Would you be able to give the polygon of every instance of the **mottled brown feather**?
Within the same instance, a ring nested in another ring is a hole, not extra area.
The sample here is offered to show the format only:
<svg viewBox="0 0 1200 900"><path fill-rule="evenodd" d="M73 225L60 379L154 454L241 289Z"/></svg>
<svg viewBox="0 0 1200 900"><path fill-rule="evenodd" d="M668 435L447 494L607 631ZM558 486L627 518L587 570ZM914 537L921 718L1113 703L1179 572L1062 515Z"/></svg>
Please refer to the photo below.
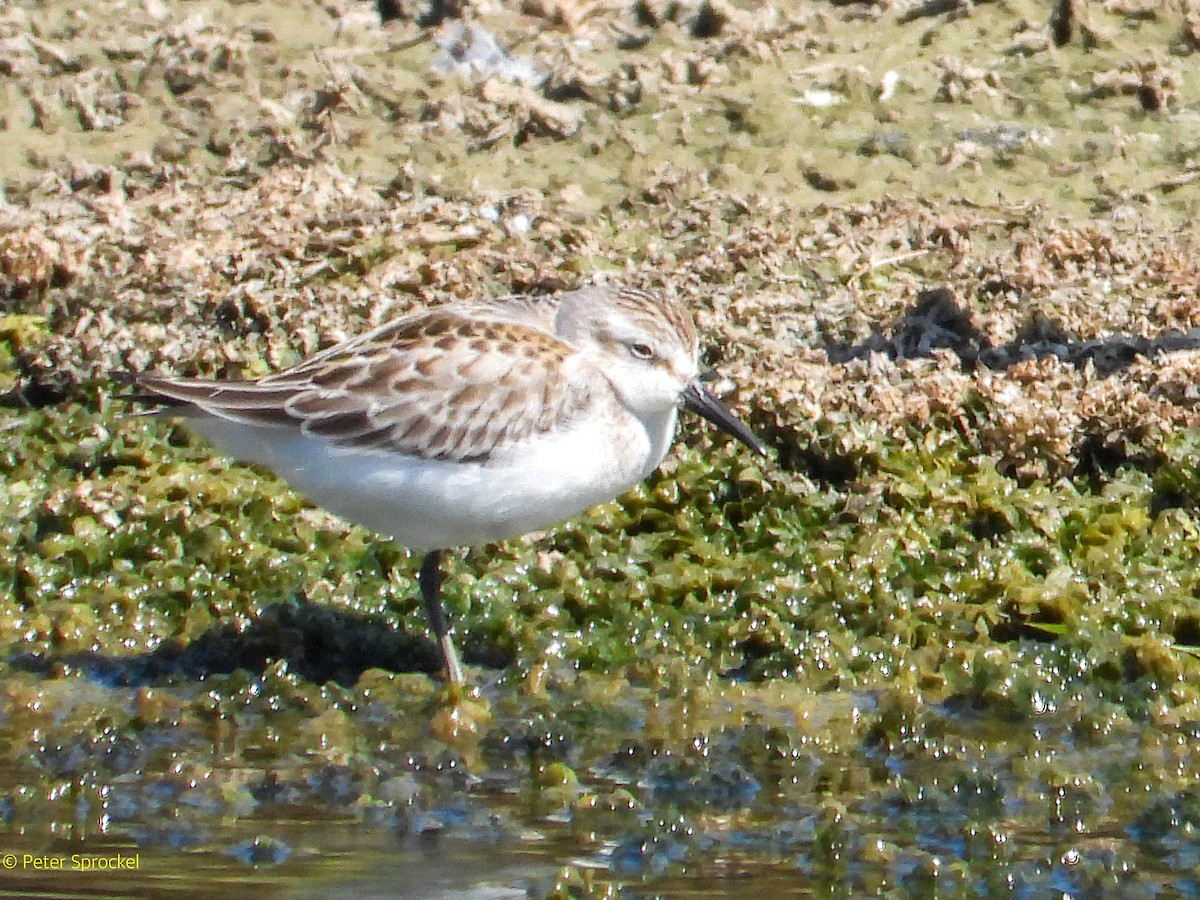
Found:
<svg viewBox="0 0 1200 900"><path fill-rule="evenodd" d="M504 446L567 424L588 402L590 391L586 377L571 378L563 363L576 352L570 346L539 329L514 322L479 320L452 309L438 309L405 317L314 356L292 368L255 381L223 382L143 376L137 380L143 388L215 415L248 424L293 426L344 447L394 452L428 459L484 460ZM537 353L512 353L514 347L533 347Z"/></svg>

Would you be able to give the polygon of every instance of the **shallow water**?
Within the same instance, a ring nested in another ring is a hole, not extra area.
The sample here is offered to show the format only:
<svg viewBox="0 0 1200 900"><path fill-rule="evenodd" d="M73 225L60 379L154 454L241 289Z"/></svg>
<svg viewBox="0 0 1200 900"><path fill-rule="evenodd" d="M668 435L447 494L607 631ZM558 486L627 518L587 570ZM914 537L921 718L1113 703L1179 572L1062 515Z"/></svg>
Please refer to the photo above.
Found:
<svg viewBox="0 0 1200 900"><path fill-rule="evenodd" d="M784 684L753 685L713 682L680 693L625 686L620 702L599 710L593 705L617 684L610 676L576 676L554 685L553 707L510 680L493 681L473 708L477 728L445 743L428 735L442 703L407 677L402 691L429 706L405 714L396 703L371 700L396 679L372 674L373 686L339 691L343 721L301 751L273 754L258 741L255 720L281 705L281 695L236 676L210 679L208 697L227 692L214 744L179 727L163 732L147 725L106 742L46 734L28 766L9 765L3 850L23 858L4 878L7 890L33 896L245 893L267 891L274 896L488 897L599 896L621 884L625 896L853 895L875 893L1040 896L1195 896L1200 795L1189 782L1197 763L1192 740L1161 741L1128 726L1105 733L1051 708L1006 720L952 703L929 708L902 694L815 692ZM23 854L59 859L138 854L135 872L50 872L31 868ZM58 787L35 803L33 775L53 768ZM1168 759L1179 784L1161 780Z"/></svg>
<svg viewBox="0 0 1200 900"><path fill-rule="evenodd" d="M280 897L522 898L552 885L558 866L570 858L568 846L542 846L531 836L523 841L481 841L432 835L404 838L387 829L350 822L267 821L226 831L220 836L234 843L185 852L120 840L93 839L77 843L33 841L5 834L4 852L17 855L17 865L3 874L4 896L85 897L210 897L215 895ZM115 864L116 859L134 860L134 868L106 872L95 867ZM60 864L62 871L33 868L38 857L43 867ZM269 843L261 838L265 832L276 836Z"/></svg>

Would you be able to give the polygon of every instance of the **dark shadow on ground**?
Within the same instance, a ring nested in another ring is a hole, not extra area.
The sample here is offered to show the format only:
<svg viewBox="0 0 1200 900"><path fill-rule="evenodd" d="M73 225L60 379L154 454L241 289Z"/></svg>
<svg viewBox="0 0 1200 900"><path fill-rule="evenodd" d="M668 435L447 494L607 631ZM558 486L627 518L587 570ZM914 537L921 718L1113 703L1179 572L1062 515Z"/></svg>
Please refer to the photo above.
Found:
<svg viewBox="0 0 1200 900"><path fill-rule="evenodd" d="M270 605L248 626L225 624L214 627L189 643L169 639L148 654L117 657L88 652L25 654L10 657L6 662L16 670L48 675L65 668L81 671L97 682L114 686L148 686L170 679L195 679L242 670L260 674L277 661L286 660L289 670L313 683L335 682L347 686L355 684L362 672L376 668L394 672L437 673L442 668L437 647L429 638L398 632L384 617L328 607L305 600L293 600ZM502 666L511 661L498 652L467 647L463 658L472 665Z"/></svg>
<svg viewBox="0 0 1200 900"><path fill-rule="evenodd" d="M1013 341L996 346L974 326L970 314L947 288L933 288L921 292L915 305L890 325L879 328L866 340L858 344L830 343L825 348L830 362L840 363L881 353L893 359L929 357L936 350L948 350L956 355L967 370L980 366L1000 370L1029 359L1056 357L1079 367L1091 363L1102 377L1127 369L1135 360L1175 351L1200 348L1200 329L1166 331L1155 337L1112 335L1101 340L1078 340L1057 323L1041 314L1033 314Z"/></svg>

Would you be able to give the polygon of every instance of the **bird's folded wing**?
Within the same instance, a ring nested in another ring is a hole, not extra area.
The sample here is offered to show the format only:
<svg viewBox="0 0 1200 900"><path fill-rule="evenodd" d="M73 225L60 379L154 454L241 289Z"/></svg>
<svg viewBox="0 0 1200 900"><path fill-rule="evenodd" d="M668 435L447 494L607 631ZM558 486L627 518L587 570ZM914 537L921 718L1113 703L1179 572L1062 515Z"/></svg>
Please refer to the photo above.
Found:
<svg viewBox="0 0 1200 900"><path fill-rule="evenodd" d="M475 319L452 310L435 310L399 319L279 373L256 381L230 382L139 376L140 387L215 416L253 425L296 427L346 448L400 453L426 459L483 460L507 446L566 425L587 402L592 388L586 365L569 345L542 331L518 323Z"/></svg>

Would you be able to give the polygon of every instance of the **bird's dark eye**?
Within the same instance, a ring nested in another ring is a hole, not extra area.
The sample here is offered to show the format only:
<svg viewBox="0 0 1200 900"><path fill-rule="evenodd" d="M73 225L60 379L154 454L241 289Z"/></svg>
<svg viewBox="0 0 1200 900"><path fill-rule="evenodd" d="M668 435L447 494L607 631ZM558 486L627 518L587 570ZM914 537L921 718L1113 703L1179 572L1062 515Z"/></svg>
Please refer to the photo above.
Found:
<svg viewBox="0 0 1200 900"><path fill-rule="evenodd" d="M635 358L641 360L648 360L654 357L654 353L653 348L648 344L643 342L640 342L629 345L629 352Z"/></svg>

